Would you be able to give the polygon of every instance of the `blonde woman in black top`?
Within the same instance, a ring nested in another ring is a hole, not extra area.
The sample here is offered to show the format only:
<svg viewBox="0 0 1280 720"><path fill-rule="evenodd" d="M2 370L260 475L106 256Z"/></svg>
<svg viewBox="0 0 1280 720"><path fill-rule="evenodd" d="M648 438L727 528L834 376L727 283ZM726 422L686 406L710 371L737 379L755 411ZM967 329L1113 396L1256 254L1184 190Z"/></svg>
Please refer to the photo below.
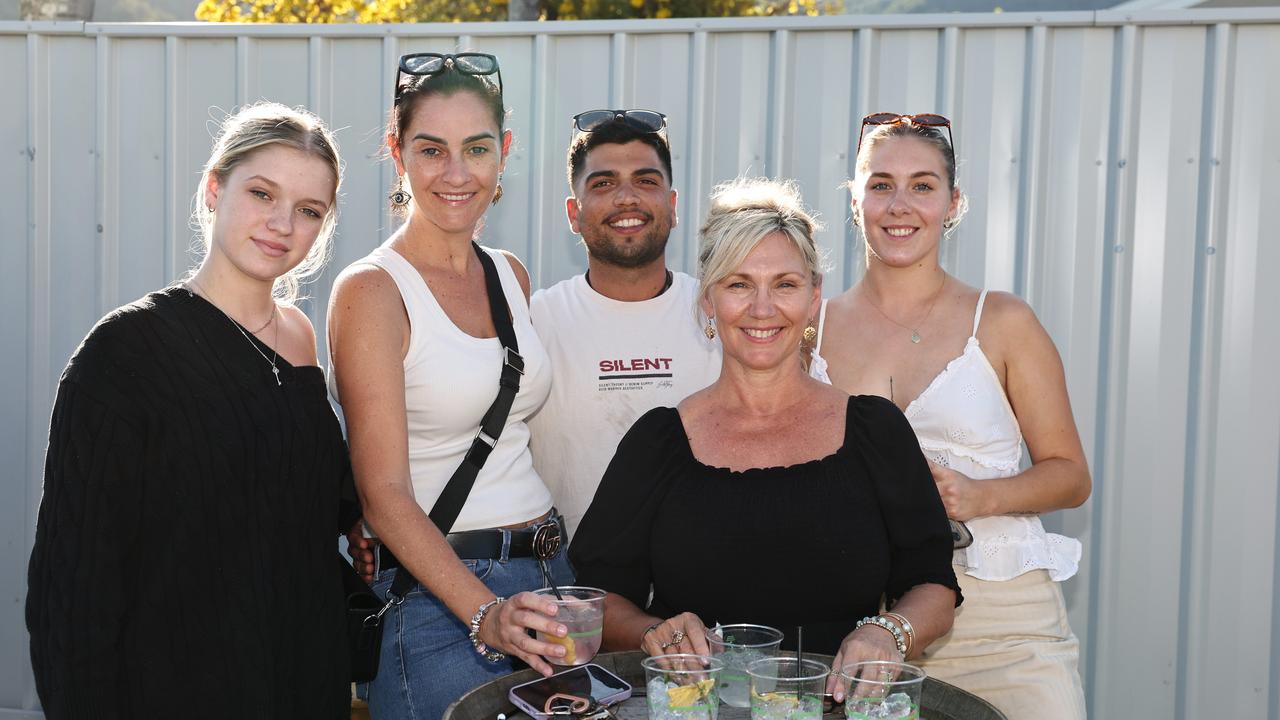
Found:
<svg viewBox="0 0 1280 720"><path fill-rule="evenodd" d="M785 631L784 648L795 646L795 627L804 626L804 649L836 656L834 666L865 660L903 660L949 630L959 595L950 563L951 542L944 509L909 425L892 403L877 397L852 396L807 376L798 349L820 301L820 270L812 235L815 227L791 184L746 179L719 189L700 235L699 276L707 335L720 338L724 351L720 379L671 408L656 408L640 418L623 439L569 550L581 584L607 589L604 641L607 650L642 649L650 654L708 651L704 626L745 622L769 625ZM878 614L882 595L894 613Z"/></svg>
<svg viewBox="0 0 1280 720"><path fill-rule="evenodd" d="M70 360L60 382L51 423L43 495L30 567L27 618L37 688L47 718L343 718L350 712L346 641L335 536L354 522L355 512L340 518L340 489L349 467L340 428L328 403L312 325L293 303L300 278L322 266L334 223L340 163L333 137L314 114L265 103L232 115L222 127L196 197L206 254L187 282L157 291L110 313L94 327Z"/></svg>

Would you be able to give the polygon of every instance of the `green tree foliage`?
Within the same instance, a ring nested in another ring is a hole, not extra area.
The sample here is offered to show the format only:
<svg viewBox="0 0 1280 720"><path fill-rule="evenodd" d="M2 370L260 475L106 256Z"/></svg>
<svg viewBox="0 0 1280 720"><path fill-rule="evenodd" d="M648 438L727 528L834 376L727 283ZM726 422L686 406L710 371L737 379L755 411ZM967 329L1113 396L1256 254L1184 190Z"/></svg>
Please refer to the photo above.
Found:
<svg viewBox="0 0 1280 720"><path fill-rule="evenodd" d="M196 10L197 19L214 22L308 23L396 23L485 21L506 20L508 16L508 0L202 0ZM844 0L538 0L541 19L626 19L696 17L805 15L842 13Z"/></svg>

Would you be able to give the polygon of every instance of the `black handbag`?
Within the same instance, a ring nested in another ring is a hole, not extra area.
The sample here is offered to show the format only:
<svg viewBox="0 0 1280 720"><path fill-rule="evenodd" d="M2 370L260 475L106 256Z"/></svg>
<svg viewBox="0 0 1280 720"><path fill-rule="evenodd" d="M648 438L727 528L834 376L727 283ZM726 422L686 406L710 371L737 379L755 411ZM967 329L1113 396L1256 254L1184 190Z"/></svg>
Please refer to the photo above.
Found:
<svg viewBox="0 0 1280 720"><path fill-rule="evenodd" d="M383 603L357 573L352 565L339 554L346 606L345 617L350 654L350 673L352 682L370 682L376 675L380 656L382 635L379 611Z"/></svg>
<svg viewBox="0 0 1280 720"><path fill-rule="evenodd" d="M497 396L485 415L472 445L442 491L429 515L442 534L448 534L462 509L478 474L498 441L517 393L524 368L506 299L493 259L473 241L473 248L483 268L492 320L503 349L503 360ZM347 600L347 622L351 653L351 675L354 682L371 682L377 674L382 640L382 617L391 608L401 603L416 581L406 567L397 568L386 602L381 601L346 560L340 557L344 570L344 584Z"/></svg>

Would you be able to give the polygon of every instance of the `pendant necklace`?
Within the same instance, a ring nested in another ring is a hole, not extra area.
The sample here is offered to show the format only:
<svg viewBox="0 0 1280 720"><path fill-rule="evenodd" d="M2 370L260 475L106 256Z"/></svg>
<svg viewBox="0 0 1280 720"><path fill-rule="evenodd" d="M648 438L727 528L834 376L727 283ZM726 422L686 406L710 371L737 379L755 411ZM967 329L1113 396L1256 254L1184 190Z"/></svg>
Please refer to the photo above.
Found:
<svg viewBox="0 0 1280 720"><path fill-rule="evenodd" d="M919 344L922 340L922 336L919 334L918 327L922 327L928 320L946 282L946 275L944 274L941 282L938 288L935 292L925 315L915 328L906 325L895 320L884 312L875 302L871 300L869 293L865 294L866 301L884 318L894 324L904 329L910 330L912 332L910 339L913 344Z"/></svg>
<svg viewBox="0 0 1280 720"><path fill-rule="evenodd" d="M188 280L187 284L196 290L200 296L221 313L240 333L253 348L271 367L277 386L282 386L277 363L278 353L275 348L278 343L279 325L277 324L273 338L272 349L272 356L268 358L241 325L232 318L209 298L208 293L198 284L193 280ZM255 335L265 329L277 318L277 306L273 299L271 316L258 330L252 331Z"/></svg>

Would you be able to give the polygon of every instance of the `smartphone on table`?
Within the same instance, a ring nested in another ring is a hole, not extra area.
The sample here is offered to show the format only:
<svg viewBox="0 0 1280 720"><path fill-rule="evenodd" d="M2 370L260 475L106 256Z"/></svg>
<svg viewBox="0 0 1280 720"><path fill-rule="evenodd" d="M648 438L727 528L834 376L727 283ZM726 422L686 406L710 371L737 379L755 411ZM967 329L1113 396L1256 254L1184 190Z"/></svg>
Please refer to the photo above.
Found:
<svg viewBox="0 0 1280 720"><path fill-rule="evenodd" d="M554 696L560 695L558 702L567 696L582 699L603 705L611 705L631 697L632 688L628 683L600 665L592 663L579 666L511 688L508 694L510 700L521 710L534 718L548 718L547 703Z"/></svg>

